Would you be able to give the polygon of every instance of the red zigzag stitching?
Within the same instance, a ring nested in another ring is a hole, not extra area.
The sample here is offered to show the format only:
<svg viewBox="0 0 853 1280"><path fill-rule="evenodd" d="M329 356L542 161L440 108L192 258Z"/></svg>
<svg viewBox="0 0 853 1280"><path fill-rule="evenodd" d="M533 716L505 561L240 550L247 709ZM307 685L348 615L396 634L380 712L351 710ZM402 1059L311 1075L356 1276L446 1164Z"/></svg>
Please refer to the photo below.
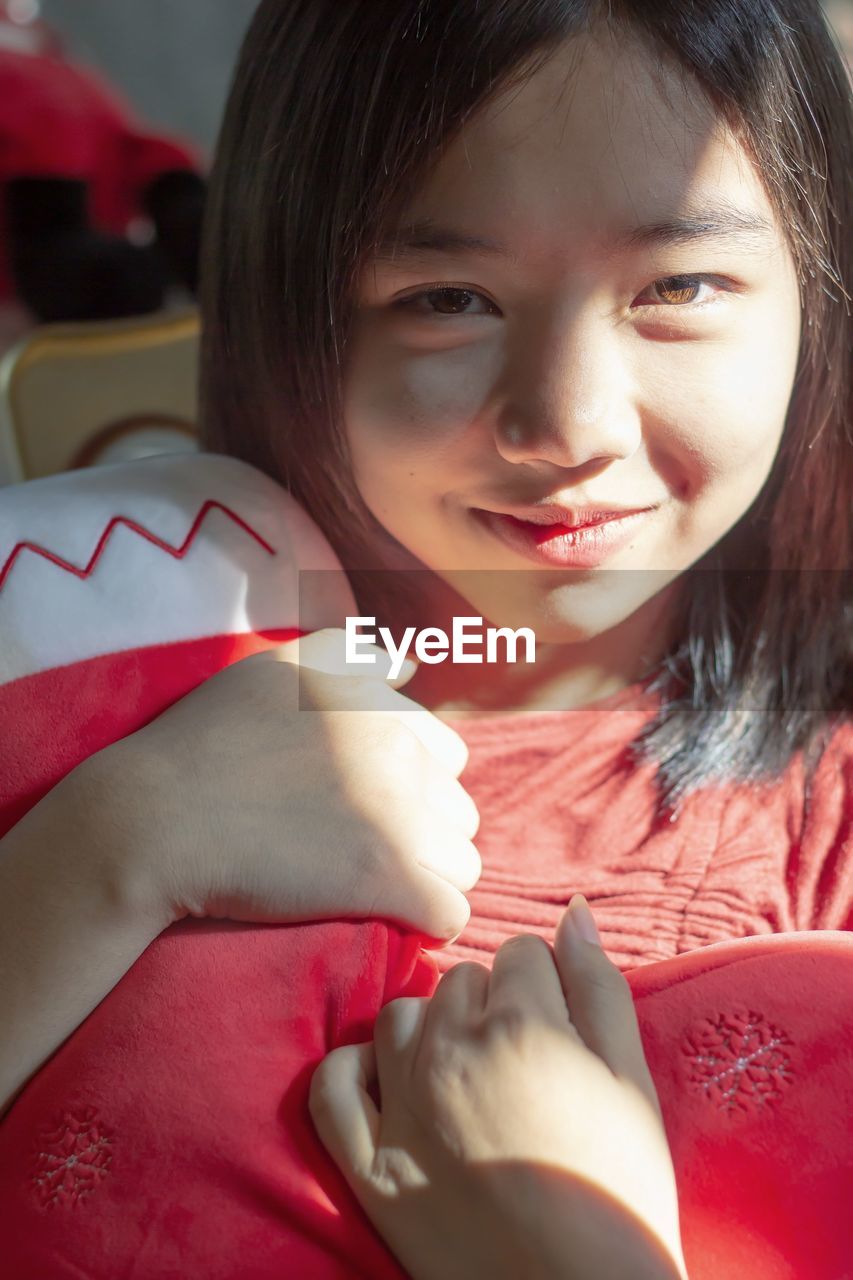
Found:
<svg viewBox="0 0 853 1280"><path fill-rule="evenodd" d="M0 592L3 587L19 554L26 549L39 555L80 579L86 579L92 574L115 528L119 525L124 525L176 559L183 559L192 544L208 512L213 509L220 510L247 533L270 555L277 555L276 551L238 515L226 506L216 500L207 500L202 506L181 546L175 547L160 539L143 526L123 516L113 517L101 536L85 569L74 565L42 547L30 542L21 542L15 546L0 572Z"/></svg>

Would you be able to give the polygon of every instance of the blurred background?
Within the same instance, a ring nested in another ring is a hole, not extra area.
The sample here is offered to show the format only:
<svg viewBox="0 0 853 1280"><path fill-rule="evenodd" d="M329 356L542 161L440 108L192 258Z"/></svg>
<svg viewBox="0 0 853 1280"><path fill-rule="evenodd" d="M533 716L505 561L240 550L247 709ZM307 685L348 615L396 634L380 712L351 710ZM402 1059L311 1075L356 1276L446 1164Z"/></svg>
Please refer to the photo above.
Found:
<svg viewBox="0 0 853 1280"><path fill-rule="evenodd" d="M71 467L194 446L198 252L209 167L237 51L258 0L0 0L0 485ZM853 0L826 0L824 9L853 67Z"/></svg>
<svg viewBox="0 0 853 1280"><path fill-rule="evenodd" d="M103 71L150 124L187 136L207 155L211 154L236 52L257 0L41 0L41 15L61 33L72 53ZM24 0L31 9L35 0Z"/></svg>
<svg viewBox="0 0 853 1280"><path fill-rule="evenodd" d="M205 176L211 158L235 57L257 0L0 0L0 202L0 301L4 312L0 332L1 351L33 322L101 318L150 312L178 285L192 294L195 282L185 260L191 255L189 222L200 210L201 184L192 187L185 174ZM115 243L82 243L83 230L128 236L139 247L158 237L162 242L158 262ZM65 255L59 265L45 239L49 224L61 222L67 233L76 228L74 275ZM20 254L17 239L31 231L40 236L39 253ZM174 178L151 193L154 180L183 171L183 183ZM109 271L124 281L111 291L103 285ZM160 295L153 287L152 274L166 268ZM72 180L84 182L84 190L66 185ZM89 303L81 296L88 290L95 295ZM42 295L49 286L56 300ZM108 164L116 175L110 186ZM42 186L25 185L39 177Z"/></svg>
<svg viewBox="0 0 853 1280"><path fill-rule="evenodd" d="M0 0L0 485L90 464L195 448L198 323L195 305L199 246L208 171L236 55L257 0Z"/></svg>

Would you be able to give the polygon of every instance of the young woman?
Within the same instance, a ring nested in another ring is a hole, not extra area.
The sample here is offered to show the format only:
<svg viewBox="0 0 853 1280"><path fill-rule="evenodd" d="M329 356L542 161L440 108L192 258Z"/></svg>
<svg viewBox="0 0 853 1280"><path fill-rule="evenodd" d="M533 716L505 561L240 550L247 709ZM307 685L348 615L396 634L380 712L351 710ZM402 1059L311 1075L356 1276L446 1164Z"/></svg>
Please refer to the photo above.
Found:
<svg viewBox="0 0 853 1280"><path fill-rule="evenodd" d="M486 958L515 925L552 933L572 888L588 892L611 955L626 966L746 933L845 924L850 890L839 871L795 888L791 815L810 849L815 817L808 780L820 758L836 773L847 742L850 696L850 104L847 80L816 3L723 6L610 6L607 21L593 4L400 5L392 21L373 5L262 5L246 43L222 134L209 223L203 387L207 442L282 479L325 532L351 575L361 613L392 627L439 625L463 613L536 632L536 666L421 666L405 694L460 732L472 753L465 782L483 817L478 843L487 871L472 898L474 921L452 957ZM521 862L515 843L535 817L538 847ZM537 802L508 805L502 795L534 784ZM832 866L838 823L813 856Z"/></svg>
<svg viewBox="0 0 853 1280"><path fill-rule="evenodd" d="M313 679L310 692L318 716L299 716L293 666L262 659L221 673L119 748L18 832L6 873L17 878L5 1017L17 1049L2 1064L7 1097L118 977L158 930L186 912L278 921L370 912L404 919L441 938L464 925L471 893L472 924L441 956L491 961L501 942L519 931L551 939L570 894L584 888L618 970L719 940L770 931L850 927L850 116L847 80L812 0L606 5L264 0L245 42L213 178L208 237L202 386L209 446L254 463L291 489L350 570L360 613L399 631L478 614L495 626L532 627L536 666L421 666L404 693L351 675ZM50 889L30 856L65 806L104 803L104 831L132 767L135 802L121 809L120 856L75 886L79 910L50 910ZM119 919L102 903L104 876L132 886ZM224 727L246 747L237 762L219 750ZM607 1015L634 1037L624 1002Z"/></svg>

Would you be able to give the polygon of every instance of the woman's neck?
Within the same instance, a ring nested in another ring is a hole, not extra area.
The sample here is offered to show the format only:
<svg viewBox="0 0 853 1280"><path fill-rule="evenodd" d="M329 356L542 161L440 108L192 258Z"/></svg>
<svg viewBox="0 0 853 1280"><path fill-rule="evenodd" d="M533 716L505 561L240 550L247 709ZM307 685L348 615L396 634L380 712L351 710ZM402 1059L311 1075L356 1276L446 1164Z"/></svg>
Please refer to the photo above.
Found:
<svg viewBox="0 0 853 1280"><path fill-rule="evenodd" d="M518 669L506 668L500 671L490 668L472 677L470 671L456 666L445 670L420 664L417 672L405 687L405 694L443 720L477 719L498 714L518 714L535 711L561 711L591 705L635 683L633 678L591 666L577 666L568 671L554 663L548 673L541 672L542 658L537 656L538 670L534 676L528 669L521 678Z"/></svg>
<svg viewBox="0 0 853 1280"><path fill-rule="evenodd" d="M507 662L503 646L498 646L499 662L454 664L450 657L438 664L419 663L416 673L403 687L404 694L442 719L473 719L500 714L569 710L594 704L642 680L658 664L672 644L675 615L674 590L669 586L616 626L583 641L568 643L536 643L535 663L524 661L524 643L518 643L518 661ZM438 627L450 637L454 617L470 616L475 610L460 597L446 591L425 593L401 607L357 592L360 612L377 617L378 625L389 626L398 645L406 627Z"/></svg>

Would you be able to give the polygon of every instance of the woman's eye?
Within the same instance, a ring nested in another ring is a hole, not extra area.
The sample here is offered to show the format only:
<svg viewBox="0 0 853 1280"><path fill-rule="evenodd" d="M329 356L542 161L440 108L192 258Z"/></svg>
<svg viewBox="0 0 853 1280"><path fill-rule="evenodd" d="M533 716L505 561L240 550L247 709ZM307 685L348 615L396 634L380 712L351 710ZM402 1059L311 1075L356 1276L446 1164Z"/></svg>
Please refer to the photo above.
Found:
<svg viewBox="0 0 853 1280"><path fill-rule="evenodd" d="M397 301L394 306L423 315L460 316L494 314L498 314L498 309L491 301L475 291L463 288L445 286L426 291Z"/></svg>
<svg viewBox="0 0 853 1280"><path fill-rule="evenodd" d="M633 305L660 305L673 307L688 306L697 302L703 303L711 300L715 292L713 284L707 277L688 275L677 275L659 279L652 283L647 290L636 299ZM703 289L707 290L708 294L702 295Z"/></svg>
<svg viewBox="0 0 853 1280"><path fill-rule="evenodd" d="M475 290L460 286L441 285L397 300L393 304L395 309L424 318L441 317L471 317L501 314L499 308L489 299ZM633 301L633 307L687 308L712 302L725 287L724 280L698 275L674 275L656 280Z"/></svg>

